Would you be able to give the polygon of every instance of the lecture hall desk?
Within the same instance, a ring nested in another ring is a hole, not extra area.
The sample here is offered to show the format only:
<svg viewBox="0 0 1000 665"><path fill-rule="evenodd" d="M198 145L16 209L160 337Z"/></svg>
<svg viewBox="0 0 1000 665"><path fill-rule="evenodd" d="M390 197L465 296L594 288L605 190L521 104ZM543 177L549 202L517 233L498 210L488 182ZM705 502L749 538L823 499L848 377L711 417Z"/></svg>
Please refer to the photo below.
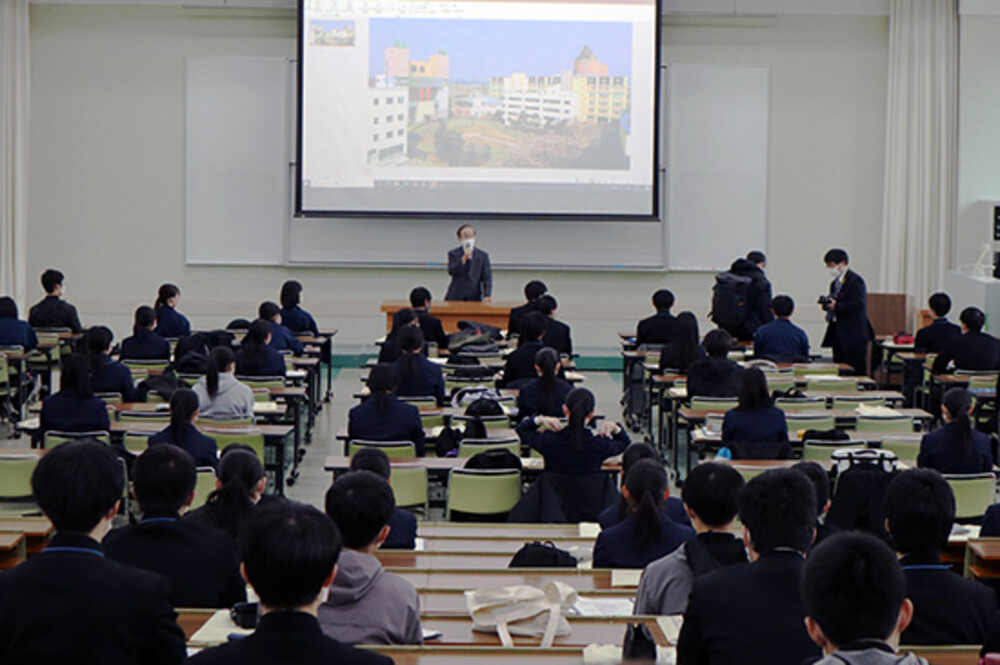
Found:
<svg viewBox="0 0 1000 665"><path fill-rule="evenodd" d="M519 302L496 302L489 304L480 302L448 301L441 300L433 303L432 314L440 319L445 332L450 333L458 331L458 321L467 320L490 325L502 330L506 328L509 320L510 310L523 304ZM384 300L381 305L381 311L386 315L386 332L391 331L392 317L399 309L412 307L408 300Z"/></svg>
<svg viewBox="0 0 1000 665"><path fill-rule="evenodd" d="M421 612L426 615L455 614L461 614L467 611L467 602L463 590L420 589L418 590ZM580 597L592 599L605 599L632 600L635 596L635 589L621 589L610 591L598 591L580 592Z"/></svg>
<svg viewBox="0 0 1000 665"><path fill-rule="evenodd" d="M22 518L0 518L0 533L15 532L23 533L25 537L25 555L30 556L43 550L53 530L51 522L46 517L26 517Z"/></svg>
<svg viewBox="0 0 1000 665"><path fill-rule="evenodd" d="M0 570L11 568L24 561L26 557L26 535L22 532L0 532Z"/></svg>
<svg viewBox="0 0 1000 665"><path fill-rule="evenodd" d="M550 581L557 580L564 582L581 592L622 590L628 588L635 589L634 585L617 587L612 585L612 574L610 570L589 570L568 568L534 569L497 569L477 571L471 570L451 571L402 568L390 568L391 572L395 572L419 589L461 590L526 584L539 587Z"/></svg>

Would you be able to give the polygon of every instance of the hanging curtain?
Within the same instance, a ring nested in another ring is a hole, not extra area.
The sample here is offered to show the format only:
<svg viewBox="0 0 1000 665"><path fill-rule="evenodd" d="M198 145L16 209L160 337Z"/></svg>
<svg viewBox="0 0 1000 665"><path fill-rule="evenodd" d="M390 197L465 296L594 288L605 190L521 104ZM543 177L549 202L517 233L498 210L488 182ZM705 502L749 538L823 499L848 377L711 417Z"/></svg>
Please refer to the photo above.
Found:
<svg viewBox="0 0 1000 665"><path fill-rule="evenodd" d="M29 0L0 0L0 295L11 295L23 309L25 301L27 206L28 188L29 84Z"/></svg>

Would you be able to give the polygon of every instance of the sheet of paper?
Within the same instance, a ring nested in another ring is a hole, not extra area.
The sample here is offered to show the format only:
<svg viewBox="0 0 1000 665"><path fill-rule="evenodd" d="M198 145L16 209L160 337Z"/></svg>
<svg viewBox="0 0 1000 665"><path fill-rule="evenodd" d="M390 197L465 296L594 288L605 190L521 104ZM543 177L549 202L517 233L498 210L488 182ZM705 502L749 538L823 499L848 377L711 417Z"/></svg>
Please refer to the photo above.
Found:
<svg viewBox="0 0 1000 665"><path fill-rule="evenodd" d="M253 409L254 414L267 414L276 413L278 410L278 406L277 402L271 401L264 402L255 402Z"/></svg>
<svg viewBox="0 0 1000 665"><path fill-rule="evenodd" d="M664 635L671 644L676 644L683 624L683 615L671 615L669 616L662 616L657 618L657 623Z"/></svg>
<svg viewBox="0 0 1000 665"><path fill-rule="evenodd" d="M642 570L638 569L616 569L611 571L611 583L612 587L637 587L641 578Z"/></svg>
<svg viewBox="0 0 1000 665"><path fill-rule="evenodd" d="M878 405L874 405L859 404L855 410L860 415L882 417L894 417L903 415L898 410L883 406Z"/></svg>
<svg viewBox="0 0 1000 665"><path fill-rule="evenodd" d="M586 665L619 665L622 661L622 647L618 645L601 645L594 644L584 647L583 660ZM676 650L672 647L661 647L657 646L656 665L674 665L676 661Z"/></svg>
<svg viewBox="0 0 1000 665"><path fill-rule="evenodd" d="M415 540L415 544L414 551L425 551L426 547L426 538L416 537Z"/></svg>
<svg viewBox="0 0 1000 665"><path fill-rule="evenodd" d="M575 608L580 616L591 617L628 617L633 615L634 602L628 598L610 598L579 596Z"/></svg>
<svg viewBox="0 0 1000 665"><path fill-rule="evenodd" d="M601 533L601 528L598 523L582 522L578 525L579 531L579 536L587 538L595 538Z"/></svg>
<svg viewBox="0 0 1000 665"><path fill-rule="evenodd" d="M189 640L189 644L201 645L210 644L222 644L227 642L230 634L247 635L252 634L252 630L239 628L232 620L228 609L215 612L212 616Z"/></svg>

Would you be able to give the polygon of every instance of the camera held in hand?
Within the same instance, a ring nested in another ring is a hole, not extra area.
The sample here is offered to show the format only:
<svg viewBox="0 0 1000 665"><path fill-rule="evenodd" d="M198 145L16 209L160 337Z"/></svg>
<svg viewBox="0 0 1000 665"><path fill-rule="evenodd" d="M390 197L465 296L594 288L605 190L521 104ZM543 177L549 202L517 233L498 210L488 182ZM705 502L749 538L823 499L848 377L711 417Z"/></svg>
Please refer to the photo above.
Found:
<svg viewBox="0 0 1000 665"><path fill-rule="evenodd" d="M826 309L833 300L833 299L827 295L822 295L818 297L817 303L823 308Z"/></svg>

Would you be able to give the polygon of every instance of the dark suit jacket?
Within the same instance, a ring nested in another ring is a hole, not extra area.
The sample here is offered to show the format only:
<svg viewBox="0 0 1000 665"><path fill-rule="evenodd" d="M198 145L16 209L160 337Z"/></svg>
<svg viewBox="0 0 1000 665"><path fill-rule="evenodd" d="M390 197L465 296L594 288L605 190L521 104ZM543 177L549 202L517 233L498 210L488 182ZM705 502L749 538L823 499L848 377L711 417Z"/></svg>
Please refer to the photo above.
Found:
<svg viewBox="0 0 1000 665"><path fill-rule="evenodd" d="M122 360L170 360L170 345L167 340L154 332L142 330L122 341L120 356Z"/></svg>
<svg viewBox="0 0 1000 665"><path fill-rule="evenodd" d="M716 397L733 397L738 395L742 382L743 370L737 363L727 358L720 358L706 357L689 365L687 375L687 391L689 397L701 396Z"/></svg>
<svg viewBox="0 0 1000 665"><path fill-rule="evenodd" d="M411 550L415 548L415 539L417 535L417 520L414 514L404 509L396 508L389 521L390 532L388 537L380 549L407 549Z"/></svg>
<svg viewBox="0 0 1000 665"><path fill-rule="evenodd" d="M651 344L665 345L670 343L673 339L676 318L668 311L661 311L650 317L643 319L638 323L635 341L636 345Z"/></svg>
<svg viewBox="0 0 1000 665"><path fill-rule="evenodd" d="M593 473L600 471L605 459L620 454L629 445L630 440L624 428L612 438L599 437L587 428L584 433L583 450L574 451L568 430L539 432L531 419L525 419L516 428L517 433L523 443L542 454L546 471L569 474Z"/></svg>
<svg viewBox="0 0 1000 665"><path fill-rule="evenodd" d="M28 323L12 317L0 318L0 346L21 346L26 352L37 347L37 336Z"/></svg>
<svg viewBox="0 0 1000 665"><path fill-rule="evenodd" d="M512 382L537 378L538 374L535 368L535 358L538 352L546 346L542 341L522 343L517 349L506 357L504 368L504 376L500 386L510 386Z"/></svg>
<svg viewBox="0 0 1000 665"><path fill-rule="evenodd" d="M425 436L418 408L412 404L405 403L392 394L387 396L387 410L383 413L378 412L374 399L369 398L360 404L351 408L349 412L348 433L349 439L362 439L376 441L412 441L415 445L417 454L423 457L425 450Z"/></svg>
<svg viewBox="0 0 1000 665"><path fill-rule="evenodd" d="M342 644L324 635L316 618L306 613L284 611L271 613L262 617L254 633L245 638L203 651L190 659L191 665L301 665L310 664L365 665L391 665L394 660L382 655Z"/></svg>
<svg viewBox="0 0 1000 665"><path fill-rule="evenodd" d="M520 326L524 316L534 310L534 302L527 302L527 303L511 309L508 322L508 338L515 334L520 335Z"/></svg>
<svg viewBox="0 0 1000 665"><path fill-rule="evenodd" d="M804 559L795 552L772 552L762 555L755 563L724 568L695 580L677 646L678 664L683 665L707 664L726 665L748 662L748 654L757 654L758 662L779 665L798 665L808 658L817 658L821 652L809 637L804 626L805 610L802 601L800 588Z"/></svg>
<svg viewBox="0 0 1000 665"><path fill-rule="evenodd" d="M740 443L756 443L771 442L786 443L790 440L784 412L773 406L761 409L749 410L737 408L726 412L723 422L722 439L723 444Z"/></svg>
<svg viewBox="0 0 1000 665"><path fill-rule="evenodd" d="M462 259L464 252L462 247L452 249L448 253L448 272L452 279L444 300L467 301L480 301L485 297L492 297L492 274L489 254L475 247L471 258L463 264Z"/></svg>
<svg viewBox="0 0 1000 665"><path fill-rule="evenodd" d="M175 607L230 608L234 603L246 601L245 584L239 572L239 564L228 537L216 529L191 520L180 520L177 514L148 513L140 523L120 527L109 532L103 543L108 557L123 564L161 575L168 580L170 587L170 599Z"/></svg>
<svg viewBox="0 0 1000 665"><path fill-rule="evenodd" d="M913 601L914 607L913 621L901 637L901 645L921 645L982 644L988 634L988 630L1000 610L995 592L990 588L941 567L940 559L927 557L920 558L907 556L901 560L907 584L907 597Z"/></svg>
<svg viewBox="0 0 1000 665"><path fill-rule="evenodd" d="M970 455L966 456L963 450L957 423L951 421L938 429L923 436L917 461L918 466L935 469L944 474L965 474L991 471L993 464L992 454L989 436L973 429L973 447Z"/></svg>
<svg viewBox="0 0 1000 665"><path fill-rule="evenodd" d="M167 338L177 338L184 337L190 334L190 324L187 318L178 312L174 308L167 306L156 307L157 327L153 330L162 337Z"/></svg>
<svg viewBox="0 0 1000 665"><path fill-rule="evenodd" d="M446 401L444 377L441 368L419 353L412 361L410 356L405 355L393 363L399 378L396 394L408 397L423 396L432 396L436 398L439 405L444 405ZM408 374L408 369L410 362L414 363L412 372Z"/></svg>
<svg viewBox="0 0 1000 665"><path fill-rule="evenodd" d="M570 327L566 324L555 319L549 318L547 322L546 331L543 341L545 345L555 350L560 354L572 355L572 343Z"/></svg>
<svg viewBox="0 0 1000 665"><path fill-rule="evenodd" d="M918 352L937 353L941 352L952 338L962 334L961 327L942 317L936 319L929 325L917 331L914 342L914 350Z"/></svg>
<svg viewBox="0 0 1000 665"><path fill-rule="evenodd" d="M988 508L983 519L980 535L982 537L993 537L1000 536L1000 504L994 504Z"/></svg>
<svg viewBox="0 0 1000 665"><path fill-rule="evenodd" d="M520 386L516 403L518 411L517 416L518 420L529 416L540 415L559 417L563 416L562 408L566 397L572 389L572 385L556 377L554 395L549 408L542 409L543 396L541 380L537 378L528 381Z"/></svg>
<svg viewBox="0 0 1000 665"><path fill-rule="evenodd" d="M262 348L263 353L259 359L251 361L246 355L245 350L240 350L236 357L237 367L236 374L240 376L257 377L285 376L285 363L283 357L275 350L268 345Z"/></svg>
<svg viewBox="0 0 1000 665"><path fill-rule="evenodd" d="M970 332L950 339L934 361L932 369L934 373L941 373L946 372L950 361L954 361L955 368L960 370L983 371L994 370L1000 368L1000 340L987 333L981 332Z"/></svg>
<svg viewBox="0 0 1000 665"><path fill-rule="evenodd" d="M92 431L110 431L110 423L106 402L96 397L81 398L73 389L66 389L49 396L43 401L40 416L40 432L53 431L83 432Z"/></svg>
<svg viewBox="0 0 1000 665"><path fill-rule="evenodd" d="M423 310L415 310L418 317L420 327L426 342L435 342L439 349L448 349L448 337L443 328L441 321L436 317Z"/></svg>
<svg viewBox="0 0 1000 665"><path fill-rule="evenodd" d="M194 425L188 424L184 432L184 444L177 443L172 427L169 426L148 438L148 446L168 444L177 445L186 451L194 460L196 466L218 468L218 452L216 440L202 433Z"/></svg>
<svg viewBox="0 0 1000 665"><path fill-rule="evenodd" d="M864 347L873 336L867 313L867 294L866 285L863 278L852 270L848 270L843 277L843 283L836 299L835 320L829 323L822 343L822 347L832 347L835 340L839 342L841 348L850 349ZM830 286L829 295L833 297L835 279Z"/></svg>
<svg viewBox="0 0 1000 665"><path fill-rule="evenodd" d="M305 333L311 333L318 336L318 327L312 315L299 306L293 308L282 308L280 312L282 317L282 324L296 334Z"/></svg>
<svg viewBox="0 0 1000 665"><path fill-rule="evenodd" d="M138 393L134 385L130 370L122 363L114 361L109 357L105 355L103 367L92 374L91 383L92 390L96 393L115 392L121 394L125 402L138 402Z"/></svg>
<svg viewBox="0 0 1000 665"><path fill-rule="evenodd" d="M32 306L29 311L28 323L34 328L69 328L72 332L78 333L83 330L75 307L62 300L58 296L50 295Z"/></svg>
<svg viewBox="0 0 1000 665"><path fill-rule="evenodd" d="M44 552L0 575L0 661L6 665L31 665L71 663L75 665L174 665L185 660L185 638L168 597L168 583L163 577L129 567L105 558L99 543L85 536L58 533Z"/></svg>
<svg viewBox="0 0 1000 665"><path fill-rule="evenodd" d="M277 352L288 350L297 356L301 356L304 351L304 346L298 339L292 331L282 324L276 324L272 323L272 337L269 346Z"/></svg>
<svg viewBox="0 0 1000 665"><path fill-rule="evenodd" d="M637 525L636 514L630 514L620 523L602 530L596 541L593 553L593 568L644 568L653 561L669 554L688 540L695 536L695 531L691 527L676 523L660 511L660 536L652 541L642 550L637 549L633 541Z"/></svg>
<svg viewBox="0 0 1000 665"><path fill-rule="evenodd" d="M668 370L674 370L685 374L692 363L706 357L704 349L699 345L695 347L694 353L694 357L690 359L683 356L681 346L676 342L672 342L661 349L659 364L660 372L663 373Z"/></svg>

